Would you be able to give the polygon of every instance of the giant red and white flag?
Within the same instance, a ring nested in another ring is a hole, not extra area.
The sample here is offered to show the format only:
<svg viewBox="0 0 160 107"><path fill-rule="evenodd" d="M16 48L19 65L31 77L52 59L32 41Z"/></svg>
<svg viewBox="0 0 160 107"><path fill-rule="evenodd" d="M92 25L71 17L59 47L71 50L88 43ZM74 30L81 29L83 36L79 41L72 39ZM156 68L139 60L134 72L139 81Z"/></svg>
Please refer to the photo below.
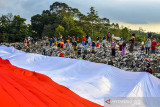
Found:
<svg viewBox="0 0 160 107"><path fill-rule="evenodd" d="M9 60L4 60L0 58L0 103L1 107L60 107L58 106L65 107L76 107L74 106L81 107L89 107L87 106L94 107L100 107L100 105L96 104L81 97L67 88L63 86L56 83L48 77L42 74L31 71L16 67L10 64Z"/></svg>
<svg viewBox="0 0 160 107"><path fill-rule="evenodd" d="M89 104L93 104L95 106L99 106L94 103L96 103L102 105L103 107L104 103L104 98L107 97L156 97L156 98L160 97L160 80L152 75L148 73L142 72L130 72L126 71L104 64L102 64L81 60L65 58L45 56L31 53L27 53L17 50L12 47L1 46L0 49L0 57L4 59L9 59L10 63L17 67L32 71L36 71L34 72L38 75L33 76L33 77L38 78L40 77L34 77L43 74L49 77L53 80L51 83L54 81L58 84L60 84L59 86L63 85L61 89L64 91L66 89L68 90L64 92L62 92L57 88L55 88L65 95L67 94L65 92L72 91L78 95L82 98L87 99L84 101L77 100L85 105L89 103ZM44 90L47 88L42 84L40 88L40 89ZM48 81L43 81L46 83L48 83ZM40 79L42 83L43 79ZM67 102L68 98L66 98L66 102ZM145 105L149 107L151 105ZM39 100L43 102L44 101L39 99ZM61 100L61 99L57 99L58 101ZM41 94L43 95L43 90ZM26 96L22 94L22 96L24 96L25 97ZM79 106L74 104L73 104L75 106ZM32 82L31 83L29 82L30 86ZM57 93L55 92L50 92L53 93ZM65 100L62 97L62 100ZM38 73L42 73L41 74L37 74ZM31 94L35 94L37 93L33 93ZM85 104L82 102L86 102ZM52 81L48 78L50 80L49 82ZM64 89L62 88L67 87ZM71 95L73 94L68 94ZM49 100L44 100L47 101ZM33 83L34 84L34 80Z"/></svg>

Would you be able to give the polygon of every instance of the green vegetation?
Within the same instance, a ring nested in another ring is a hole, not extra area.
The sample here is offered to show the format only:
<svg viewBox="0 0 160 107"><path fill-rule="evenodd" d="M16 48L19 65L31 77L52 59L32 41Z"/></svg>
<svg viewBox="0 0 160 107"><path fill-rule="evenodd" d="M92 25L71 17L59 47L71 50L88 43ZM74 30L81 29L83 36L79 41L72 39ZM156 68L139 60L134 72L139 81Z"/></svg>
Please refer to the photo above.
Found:
<svg viewBox="0 0 160 107"><path fill-rule="evenodd" d="M138 31L134 31L126 27L122 28L119 27L118 23L110 23L110 20L107 18L101 18L98 16L98 12L96 11L94 7L91 7L89 13L88 11L87 15L83 14L76 8L69 7L66 3L56 2L51 5L50 6L50 10L43 10L42 14L38 14L31 17L31 24L26 25L28 24L25 23L26 19L22 18L18 15L14 15L14 16L10 13L6 15L2 15L0 18L0 42L16 42L23 41L26 36L30 36L34 38L40 39L45 36L52 37L58 37L61 33L65 39L68 35L71 36L75 36L75 37L79 36L80 38L84 35L90 35L94 40L98 36L101 38L109 32L114 33L115 36L123 37L127 42L130 39L132 32L136 32L136 40L140 42L146 40L147 36L147 34L143 32L142 28ZM155 37L158 37L155 33Z"/></svg>

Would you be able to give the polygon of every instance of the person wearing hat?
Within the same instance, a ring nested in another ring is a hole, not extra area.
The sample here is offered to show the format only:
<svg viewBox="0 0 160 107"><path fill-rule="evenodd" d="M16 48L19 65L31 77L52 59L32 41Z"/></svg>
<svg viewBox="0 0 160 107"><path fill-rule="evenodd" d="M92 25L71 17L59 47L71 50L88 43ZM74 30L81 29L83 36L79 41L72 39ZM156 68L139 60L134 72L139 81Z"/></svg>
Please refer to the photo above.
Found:
<svg viewBox="0 0 160 107"><path fill-rule="evenodd" d="M67 49L69 46L69 39L65 40L67 41L66 46Z"/></svg>
<svg viewBox="0 0 160 107"><path fill-rule="evenodd" d="M148 38L145 45L146 50L146 54L150 55L149 54L150 52L149 51L151 47L151 41L149 36Z"/></svg>
<svg viewBox="0 0 160 107"><path fill-rule="evenodd" d="M99 48L100 46L99 39L96 44L96 47Z"/></svg>
<svg viewBox="0 0 160 107"><path fill-rule="evenodd" d="M130 52L132 53L134 48L135 38L133 35L132 38L130 41L131 41Z"/></svg>
<svg viewBox="0 0 160 107"><path fill-rule="evenodd" d="M103 47L105 47L106 39L106 35L104 35L102 39Z"/></svg>
<svg viewBox="0 0 160 107"><path fill-rule="evenodd" d="M152 68L150 66L150 61L147 61L146 63L146 67L144 68L144 72L148 72L148 73L152 74Z"/></svg>

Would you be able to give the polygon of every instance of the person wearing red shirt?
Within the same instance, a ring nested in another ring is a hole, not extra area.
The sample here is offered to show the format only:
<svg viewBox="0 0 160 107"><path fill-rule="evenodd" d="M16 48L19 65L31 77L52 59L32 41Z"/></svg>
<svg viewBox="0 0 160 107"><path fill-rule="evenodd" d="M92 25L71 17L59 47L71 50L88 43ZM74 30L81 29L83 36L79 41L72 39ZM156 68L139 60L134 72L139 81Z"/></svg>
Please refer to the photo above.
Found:
<svg viewBox="0 0 160 107"><path fill-rule="evenodd" d="M151 54L155 54L156 52L155 53L157 43L155 37L153 41L152 40L151 50Z"/></svg>
<svg viewBox="0 0 160 107"><path fill-rule="evenodd" d="M82 41L82 45L85 46L85 36L83 36Z"/></svg>
<svg viewBox="0 0 160 107"><path fill-rule="evenodd" d="M24 45L27 46L27 38L25 36Z"/></svg>

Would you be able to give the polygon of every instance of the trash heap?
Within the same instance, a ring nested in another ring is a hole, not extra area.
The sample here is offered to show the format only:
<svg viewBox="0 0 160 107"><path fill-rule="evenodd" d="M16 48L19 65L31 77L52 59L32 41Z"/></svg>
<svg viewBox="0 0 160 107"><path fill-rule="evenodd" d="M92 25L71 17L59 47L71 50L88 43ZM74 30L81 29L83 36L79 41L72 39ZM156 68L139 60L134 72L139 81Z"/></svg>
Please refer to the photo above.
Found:
<svg viewBox="0 0 160 107"><path fill-rule="evenodd" d="M116 48L116 56L114 57L111 56L111 47L110 43L106 43L104 47L101 43L99 48L95 48L93 51L93 49L90 45L87 50L87 54L84 53L84 47L80 44L79 43L80 50L78 50L75 52L72 46L66 48L65 46L64 49L59 48L56 46L50 46L42 45L40 41L38 41L36 45L33 45L29 47L25 47L23 43L19 43L5 44L7 46L14 46L16 49L21 50L27 52L45 55L48 56L54 56L70 58L77 59L82 59L93 62L106 64L111 65L116 67L127 71L138 72L142 72L146 64L146 60L150 60L150 62L154 75L157 75L155 76L160 77L159 72L160 74L160 59L159 50L156 52L159 53L151 56L149 54L149 56L145 54L145 50L143 51L142 52L139 48L140 46L138 43L139 46L135 46L135 49L133 53L131 53L127 50L126 52L126 55L122 56L121 51L118 51L118 45ZM130 45L130 44L127 43L127 48L128 49Z"/></svg>

